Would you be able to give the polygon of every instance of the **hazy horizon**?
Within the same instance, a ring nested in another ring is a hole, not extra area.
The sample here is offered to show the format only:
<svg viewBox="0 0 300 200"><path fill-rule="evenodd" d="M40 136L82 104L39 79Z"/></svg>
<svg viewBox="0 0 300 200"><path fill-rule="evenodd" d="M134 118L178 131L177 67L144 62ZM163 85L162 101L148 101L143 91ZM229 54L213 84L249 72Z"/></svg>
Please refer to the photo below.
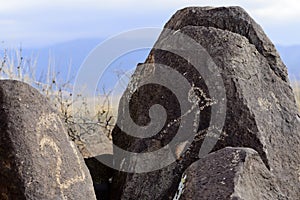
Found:
<svg viewBox="0 0 300 200"><path fill-rule="evenodd" d="M3 28L0 31L0 41L4 41L7 46L13 46L17 47L21 43L24 48L40 48L80 39L107 39L119 33L135 29L148 27L161 28L166 22L176 11L185 7L194 6L241 6L260 24L273 42L278 45L300 45L300 40L299 36L300 30L300 2L296 0L285 1L281 0L264 1L260 0L254 0L250 2L246 2L239 0L229 0L225 1L217 0L212 1L206 0L200 2L196 0L165 0L164 3L158 0L143 2L136 0L113 0L109 1L89 0L78 0L74 1L66 0L62 1L54 0L37 1L31 0L24 1L18 0L12 0L8 1L0 0L1 4L0 13L0 24Z"/></svg>

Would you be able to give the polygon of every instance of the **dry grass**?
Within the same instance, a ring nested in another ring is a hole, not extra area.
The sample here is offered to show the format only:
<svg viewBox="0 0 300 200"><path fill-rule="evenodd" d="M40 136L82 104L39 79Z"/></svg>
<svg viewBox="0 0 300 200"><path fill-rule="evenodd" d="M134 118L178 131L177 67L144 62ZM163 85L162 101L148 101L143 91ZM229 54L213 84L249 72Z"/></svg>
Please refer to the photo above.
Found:
<svg viewBox="0 0 300 200"><path fill-rule="evenodd" d="M116 109L113 109L111 99L109 93L103 93L92 99L98 104L97 108L89 106L91 98L86 96L81 95L73 96L73 87L69 76L65 78L60 77L58 72L56 72L55 67L51 64L55 62L50 60L48 66L45 66L47 72L44 76L40 76L37 80L36 68L37 69L37 58L29 58L23 57L21 48L17 50L13 50L5 49L0 52L0 79L13 79L28 83L45 95L56 109L65 123L70 137L75 143L79 144L86 134L92 134L100 129L111 139L111 132L114 125Z"/></svg>
<svg viewBox="0 0 300 200"><path fill-rule="evenodd" d="M295 96L298 107L299 113L300 111L300 82L299 80L295 81L297 80L293 80L292 83L292 85Z"/></svg>

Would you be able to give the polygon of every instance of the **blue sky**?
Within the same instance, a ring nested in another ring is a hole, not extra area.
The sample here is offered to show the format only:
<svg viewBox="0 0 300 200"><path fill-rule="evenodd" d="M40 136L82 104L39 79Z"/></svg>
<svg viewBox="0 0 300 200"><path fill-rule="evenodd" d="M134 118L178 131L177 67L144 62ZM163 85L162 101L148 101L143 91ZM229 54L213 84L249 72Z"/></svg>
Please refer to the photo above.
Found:
<svg viewBox="0 0 300 200"><path fill-rule="evenodd" d="M104 39L125 31L138 28L149 27L162 27L165 23L178 9L189 6L218 6L239 5L246 9L250 14L264 29L274 43L282 45L293 45L300 44L300 0L210 0L153 0L149 1L137 0L111 0L107 1L99 0L44 0L40 1L34 0L0 0L0 40L9 46L18 46L21 42L23 47L33 48L37 48L78 39L95 38L100 38Z"/></svg>

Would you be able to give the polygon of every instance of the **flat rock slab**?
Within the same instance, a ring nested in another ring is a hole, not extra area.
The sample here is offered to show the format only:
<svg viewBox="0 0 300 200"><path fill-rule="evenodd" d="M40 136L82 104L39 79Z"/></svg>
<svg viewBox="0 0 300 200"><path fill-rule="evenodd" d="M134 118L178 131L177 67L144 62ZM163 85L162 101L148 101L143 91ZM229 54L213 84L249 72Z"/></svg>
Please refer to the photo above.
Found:
<svg viewBox="0 0 300 200"><path fill-rule="evenodd" d="M170 80L172 88L167 88L154 84L136 88L138 84L159 80L163 82L171 78L170 73L159 73L160 66L165 66L182 75L190 84L190 88L180 90L188 94L191 88L198 88L197 99L203 99L205 103L199 103L200 117L198 132L192 142L188 142L188 149L183 148L178 157L177 148L173 149L177 161L162 169L146 173L116 173L113 180L113 199L129 199L133 198L152 199L172 199L185 169L199 158L199 151L206 135L214 135L209 128L213 117L212 112L214 105L209 104L212 90L208 91L207 84L213 77L204 79L204 74L197 74L198 70L219 71L226 93L226 107L225 122L223 128L219 130L220 136L214 137L218 140L212 151L216 151L228 146L237 147L248 147L257 151L265 165L275 177L279 187L285 196L292 200L300 197L300 127L297 108L293 92L288 79L287 70L275 48L262 29L241 7L223 7L219 8L203 7L192 7L179 10L164 27L174 31L164 30L151 51L145 63L138 66L120 102L118 121L119 122L113 131L113 142L122 149L132 152L141 153L155 151L164 147L174 138L182 124L191 122L185 119L178 102L172 91L185 85L177 79ZM151 106L158 104L165 108L167 119L162 129L156 135L143 139L131 135L145 134L140 129L136 128L127 133L119 125L124 125L129 116L135 122L135 126L146 126L152 123L162 121L151 118ZM207 55L200 49L191 49L185 53L184 45L189 45L182 39L182 35L190 37L207 51ZM192 65L195 58L208 57L205 61L199 65ZM126 102L129 102L130 116L124 113ZM160 181L160 187L154 187L158 181L158 177L162 177ZM217 70L211 70L212 62L217 66ZM189 134L190 129L186 129L181 135ZM122 163L122 158L115 162ZM215 101L216 106L221 102ZM218 111L222 114L223 110Z"/></svg>
<svg viewBox="0 0 300 200"><path fill-rule="evenodd" d="M82 157L77 149L69 139L67 133L62 124L61 120L45 98L35 89L24 83L11 80L0 80L0 159L0 199L28 199L33 200L50 199L96 199L93 188L92 181L87 168Z"/></svg>
<svg viewBox="0 0 300 200"><path fill-rule="evenodd" d="M287 199L282 193L279 188L274 177L266 167L262 161L258 153L252 149L246 148L232 148L228 147L210 154L192 164L183 174L181 183L178 189L176 197L181 200L194 200L198 199L205 200L228 199L236 200L240 199L245 200L261 199L268 200L282 200Z"/></svg>

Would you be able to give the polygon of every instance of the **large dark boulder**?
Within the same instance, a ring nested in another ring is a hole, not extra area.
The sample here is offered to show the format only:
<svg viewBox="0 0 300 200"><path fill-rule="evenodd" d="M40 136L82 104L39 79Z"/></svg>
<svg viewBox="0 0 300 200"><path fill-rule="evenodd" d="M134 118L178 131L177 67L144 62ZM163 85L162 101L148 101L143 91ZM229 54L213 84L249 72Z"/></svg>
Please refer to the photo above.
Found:
<svg viewBox="0 0 300 200"><path fill-rule="evenodd" d="M210 154L192 164L183 174L181 183L178 189L176 197L181 200L194 200L198 199L204 200L227 199L238 200L236 199L250 200L257 199L272 200L287 199L282 193L279 188L274 177L266 167L262 161L258 153L252 149L246 148L234 148L226 147L226 148Z"/></svg>
<svg viewBox="0 0 300 200"><path fill-rule="evenodd" d="M93 188L92 181L87 168L84 163L83 159L76 147L70 140L66 131L59 117L51 107L46 98L41 95L37 90L24 83L11 80L1 80L0 83L0 188L0 199L28 199L32 200L51 199L96 199Z"/></svg>
<svg viewBox="0 0 300 200"><path fill-rule="evenodd" d="M113 143L125 150L137 153L153 152L168 146L171 153L166 152L164 160L171 161L170 156L174 154L174 162L151 171L143 173L142 169L155 162L156 157L145 158L139 166L135 165L137 158L122 156L123 152L118 149L114 149L116 165L124 171L128 171L133 173L119 172L114 174L112 199L172 199L185 169L209 151L216 151L228 146L237 147L248 147L257 151L266 167L274 176L283 195L290 199L297 199L300 195L299 173L300 159L300 131L297 107L292 89L289 83L286 68L272 43L260 27L243 9L238 7L205 8L191 7L178 11L168 22L149 55L145 63L138 66L120 102L119 109L118 122L113 131ZM194 90L197 105L200 111L199 123L195 125L197 132L191 141L188 135L193 131L187 128L180 133L181 139L185 140L188 148L182 148L182 140L177 145L168 145L177 134L181 127L191 122L191 118L185 118L187 112L182 112L182 107L173 91L181 89L181 96L191 99L190 91ZM217 106L225 103L222 99L215 99L214 89L222 88L222 84L212 86L219 72L221 77L226 95L226 114L222 106ZM143 129L135 126L156 126L161 128L156 135L143 139L137 138L139 134L144 135ZM171 70L178 72L190 84L190 88L184 88L180 78L176 79L168 73L161 70L161 65L168 66ZM213 112L223 115L225 122L223 128L218 127L212 130L210 124L215 121ZM152 108L158 104L165 108L165 112L157 116ZM159 84L150 84L152 80L171 83L172 88L167 88ZM201 152L201 145L205 143L209 148ZM214 148L206 144L206 135ZM193 48L193 41L203 47ZM131 118L135 125L129 123L128 118ZM130 116L126 112L127 106L130 111ZM163 119L163 115L167 115L165 123ZM187 41L184 36L193 39ZM138 172L129 171L133 168ZM131 131L126 132L123 127ZM217 142L214 146L214 137ZM216 107L221 110L214 111ZM153 116L159 117L158 121Z"/></svg>

